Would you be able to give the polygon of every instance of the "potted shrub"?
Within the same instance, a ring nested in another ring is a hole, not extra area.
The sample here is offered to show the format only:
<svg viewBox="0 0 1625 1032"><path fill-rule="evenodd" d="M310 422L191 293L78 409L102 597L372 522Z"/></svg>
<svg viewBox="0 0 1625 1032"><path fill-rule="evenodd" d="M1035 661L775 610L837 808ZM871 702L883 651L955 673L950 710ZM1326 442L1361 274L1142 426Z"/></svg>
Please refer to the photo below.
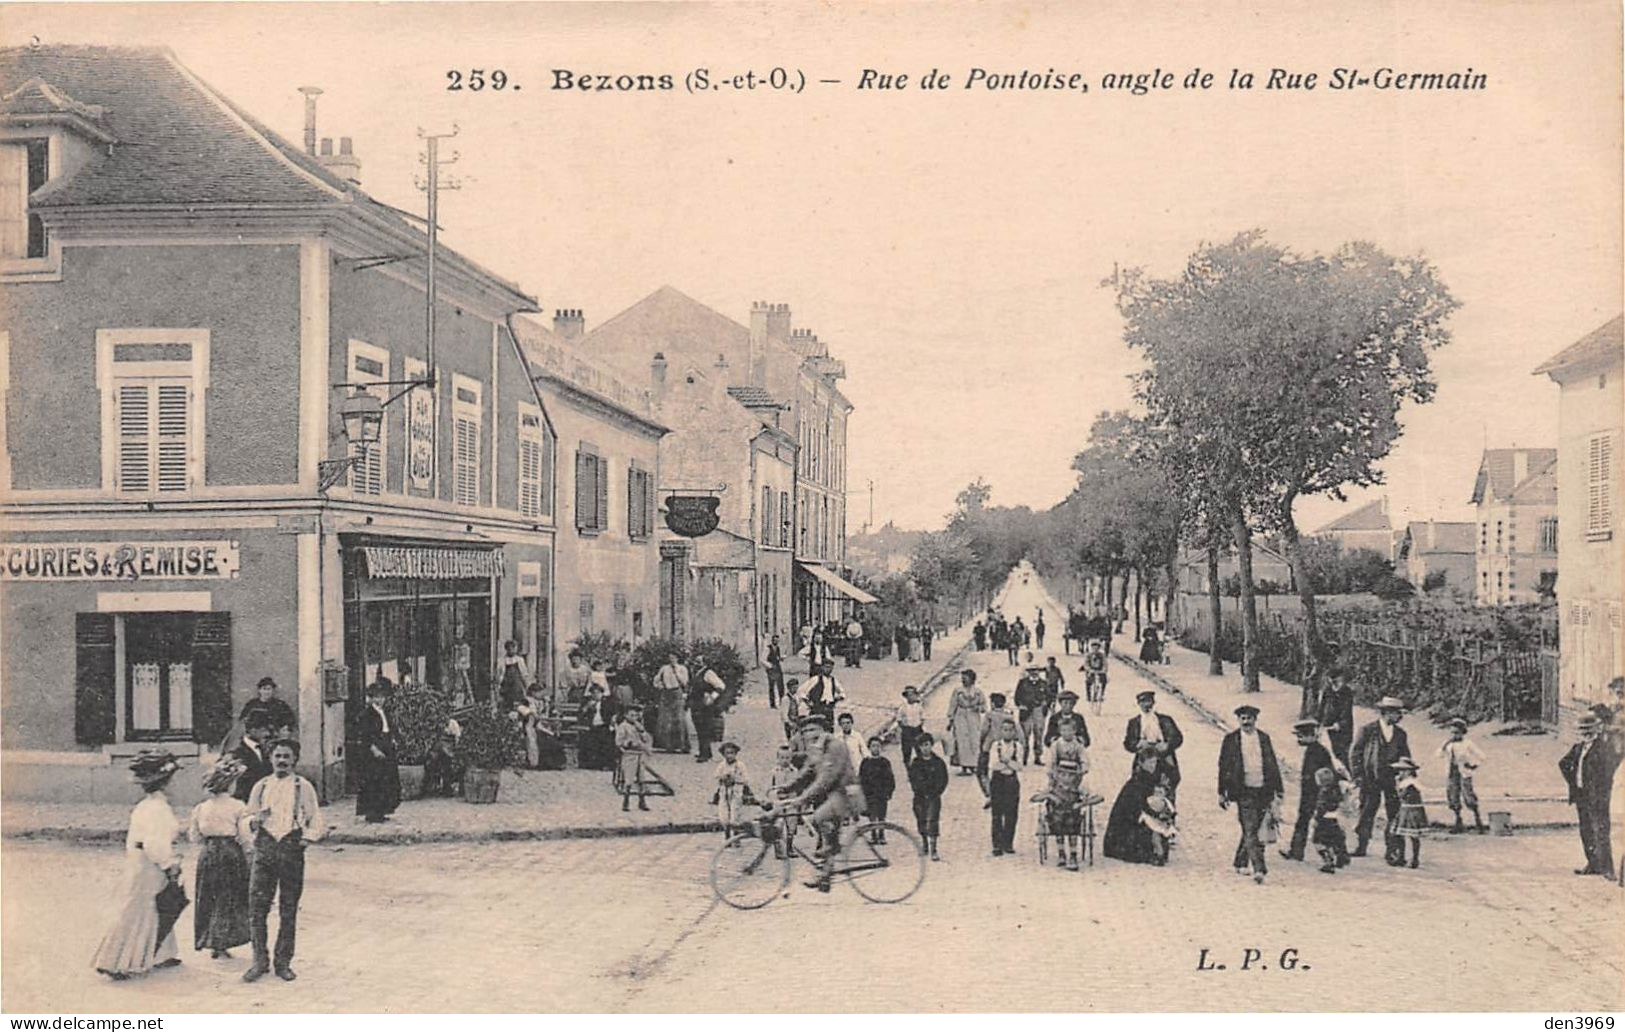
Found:
<svg viewBox="0 0 1625 1032"><path fill-rule="evenodd" d="M424 764L451 716L449 702L434 690L419 686L403 687L395 693L388 707L391 725L396 735L403 798L411 799L420 797Z"/></svg>
<svg viewBox="0 0 1625 1032"><path fill-rule="evenodd" d="M465 771L463 785L465 801L473 803L493 803L499 792L501 771L516 766L524 756L524 736L515 714L498 715L484 706L459 714L461 733L454 752Z"/></svg>

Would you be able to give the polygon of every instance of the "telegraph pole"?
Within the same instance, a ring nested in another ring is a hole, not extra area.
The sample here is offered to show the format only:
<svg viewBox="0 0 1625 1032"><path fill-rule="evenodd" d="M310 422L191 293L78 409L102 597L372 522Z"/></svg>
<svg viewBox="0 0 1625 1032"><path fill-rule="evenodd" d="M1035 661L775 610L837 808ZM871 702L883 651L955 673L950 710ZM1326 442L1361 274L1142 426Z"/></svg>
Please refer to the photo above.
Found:
<svg viewBox="0 0 1625 1032"><path fill-rule="evenodd" d="M459 187L455 181L440 182L440 166L454 164L461 155L454 151L451 157L443 160L439 158L439 140L455 137L460 128L454 123L451 131L444 133L429 133L420 128L417 135L425 141L426 149L419 159L426 167L425 178L417 185L427 193L427 234L426 311L425 316L427 384L432 387L436 380L435 350L436 342L436 271L438 224L438 194L441 189L454 190Z"/></svg>

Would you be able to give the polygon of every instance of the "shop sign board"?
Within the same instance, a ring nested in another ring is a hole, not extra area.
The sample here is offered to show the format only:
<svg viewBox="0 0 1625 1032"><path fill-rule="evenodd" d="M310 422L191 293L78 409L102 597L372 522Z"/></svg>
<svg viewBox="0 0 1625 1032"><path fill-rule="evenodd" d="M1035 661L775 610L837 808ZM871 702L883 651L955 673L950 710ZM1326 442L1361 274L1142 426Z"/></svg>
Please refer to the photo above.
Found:
<svg viewBox="0 0 1625 1032"><path fill-rule="evenodd" d="M236 579L241 563L239 543L234 540L178 540L174 541L24 542L0 543L0 582L27 582L186 580Z"/></svg>
<svg viewBox="0 0 1625 1032"><path fill-rule="evenodd" d="M499 550L447 549L420 547L363 547L368 577L436 580L503 577L505 573L503 553Z"/></svg>
<svg viewBox="0 0 1625 1032"><path fill-rule="evenodd" d="M719 498L715 496L683 496L673 495L666 500L666 523L669 529L680 536L694 538L701 537L715 530L719 523Z"/></svg>

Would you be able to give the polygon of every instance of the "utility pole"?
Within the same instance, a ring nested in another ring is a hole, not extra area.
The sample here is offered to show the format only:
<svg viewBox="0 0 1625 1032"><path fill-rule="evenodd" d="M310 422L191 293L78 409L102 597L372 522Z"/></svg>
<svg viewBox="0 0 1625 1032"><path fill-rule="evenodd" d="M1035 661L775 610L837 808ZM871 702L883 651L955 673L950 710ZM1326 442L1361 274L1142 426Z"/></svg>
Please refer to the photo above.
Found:
<svg viewBox="0 0 1625 1032"><path fill-rule="evenodd" d="M426 169L425 176L417 185L427 193L427 227L428 243L427 252L425 332L426 340L427 386L433 387L436 380L435 350L436 342L436 271L438 224L438 194L441 189L454 190L460 187L455 180L441 182L439 167L456 163L461 155L455 151L449 159L439 159L439 140L455 137L460 128L454 123L451 131L444 133L429 133L420 128L417 135L425 141L426 151L419 156Z"/></svg>
<svg viewBox="0 0 1625 1032"><path fill-rule="evenodd" d="M873 528L874 512L874 483L871 478L868 482L869 501L868 514L868 519L864 529L866 534Z"/></svg>

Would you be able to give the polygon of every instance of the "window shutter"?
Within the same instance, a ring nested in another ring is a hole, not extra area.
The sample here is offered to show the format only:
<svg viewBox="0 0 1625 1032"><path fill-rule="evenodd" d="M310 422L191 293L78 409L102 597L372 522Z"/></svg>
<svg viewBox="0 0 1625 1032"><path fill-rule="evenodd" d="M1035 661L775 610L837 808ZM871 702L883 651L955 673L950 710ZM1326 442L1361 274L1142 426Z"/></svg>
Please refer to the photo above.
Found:
<svg viewBox="0 0 1625 1032"><path fill-rule="evenodd" d="M543 515L554 515L554 471L557 442L550 434L544 432L541 449L539 512Z"/></svg>
<svg viewBox="0 0 1625 1032"><path fill-rule="evenodd" d="M78 613L76 617L75 741L83 745L111 744L115 739L116 706L115 699L115 618L112 614Z"/></svg>
<svg viewBox="0 0 1625 1032"><path fill-rule="evenodd" d="M1605 538L1611 534L1613 518L1612 505L1612 436L1608 434L1598 434L1589 439L1587 458L1587 508L1586 533L1588 538Z"/></svg>
<svg viewBox="0 0 1625 1032"><path fill-rule="evenodd" d="M522 515L534 517L541 515L541 441L527 437L519 441L519 481L518 496L519 508Z"/></svg>
<svg viewBox="0 0 1625 1032"><path fill-rule="evenodd" d="M27 176L28 148L24 143L0 145L0 258L17 259L26 257L28 252L28 205Z"/></svg>
<svg viewBox="0 0 1625 1032"><path fill-rule="evenodd" d="M195 740L206 745L216 745L224 742L233 725L231 686L231 614L227 612L199 613L193 626L192 695L192 724Z"/></svg>
<svg viewBox="0 0 1625 1032"><path fill-rule="evenodd" d="M157 490L164 492L185 491L189 486L190 400L190 387L184 384L162 384L157 387Z"/></svg>
<svg viewBox="0 0 1625 1032"><path fill-rule="evenodd" d="M636 540L640 534L642 525L638 509L641 492L638 479L639 473L635 465L628 465L627 490L626 525L629 538Z"/></svg>
<svg viewBox="0 0 1625 1032"><path fill-rule="evenodd" d="M595 458L596 494L595 528L601 531L609 527L608 513L609 486L608 481L608 465L600 458Z"/></svg>
<svg viewBox="0 0 1625 1032"><path fill-rule="evenodd" d="M147 384L125 384L119 385L118 396L118 487L121 492L146 492L151 491L153 475L151 457L151 389Z"/></svg>
<svg viewBox="0 0 1625 1032"><path fill-rule="evenodd" d="M646 537L652 536L654 528L654 517L656 506L655 483L652 472L645 472L644 484L645 503L644 510L644 533Z"/></svg>
<svg viewBox="0 0 1625 1032"><path fill-rule="evenodd" d="M576 457L575 498L575 522L578 530L590 529L591 524L591 508L594 489L591 479L591 457L583 452L578 451Z"/></svg>

